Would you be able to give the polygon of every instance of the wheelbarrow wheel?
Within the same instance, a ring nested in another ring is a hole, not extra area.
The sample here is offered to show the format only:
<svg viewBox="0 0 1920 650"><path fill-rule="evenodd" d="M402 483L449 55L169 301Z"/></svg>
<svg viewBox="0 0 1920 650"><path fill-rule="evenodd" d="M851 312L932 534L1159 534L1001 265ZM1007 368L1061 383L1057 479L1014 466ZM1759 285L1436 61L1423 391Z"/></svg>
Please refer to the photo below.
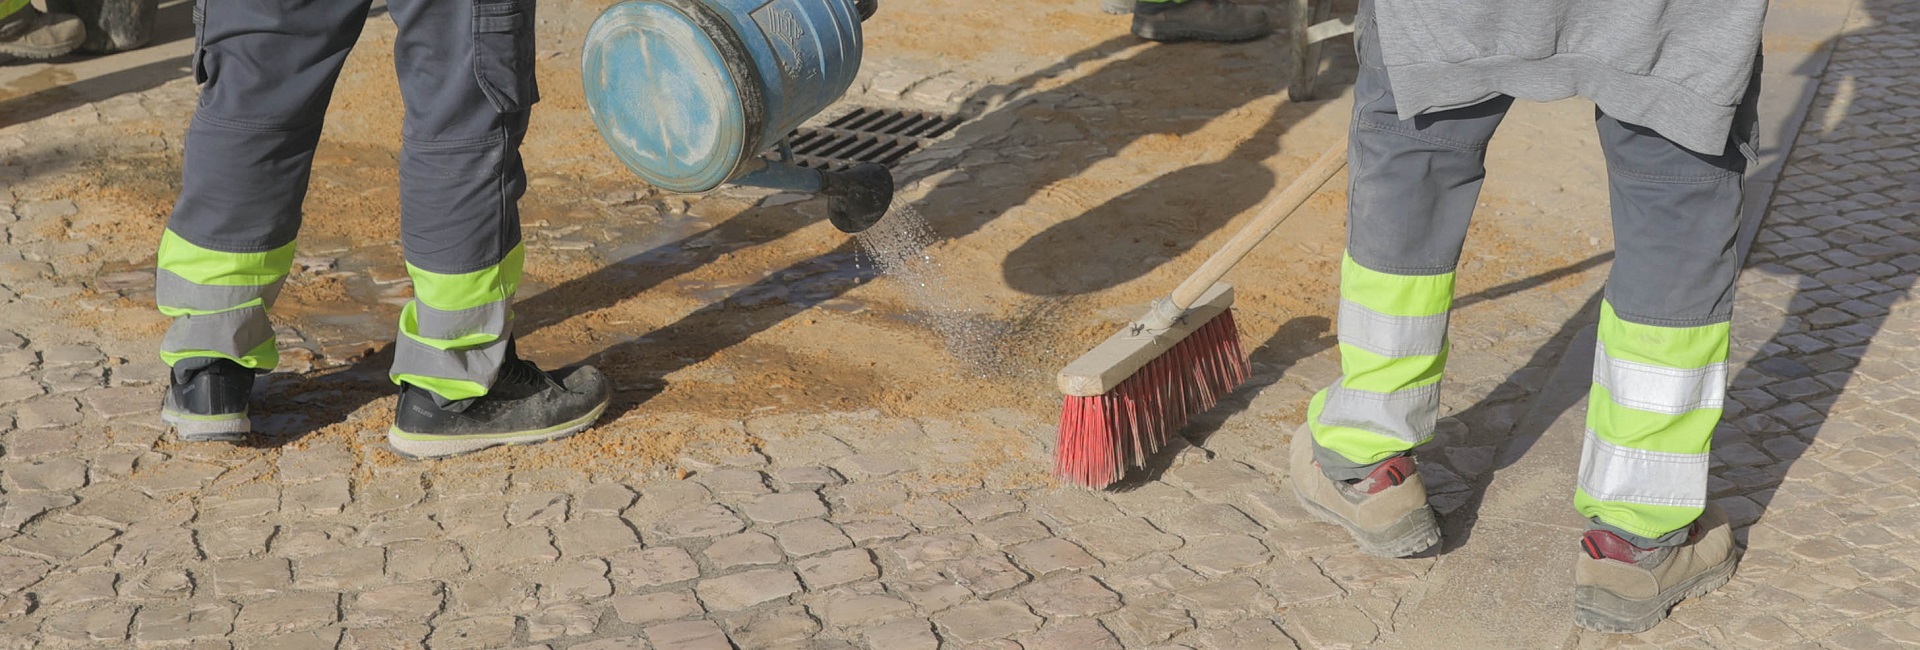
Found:
<svg viewBox="0 0 1920 650"><path fill-rule="evenodd" d="M1328 20L1331 16L1332 0L1289 0L1290 16L1289 36L1294 65L1288 88L1288 97L1295 102L1306 102L1314 99L1322 52L1322 43L1310 39L1309 33L1312 26Z"/></svg>

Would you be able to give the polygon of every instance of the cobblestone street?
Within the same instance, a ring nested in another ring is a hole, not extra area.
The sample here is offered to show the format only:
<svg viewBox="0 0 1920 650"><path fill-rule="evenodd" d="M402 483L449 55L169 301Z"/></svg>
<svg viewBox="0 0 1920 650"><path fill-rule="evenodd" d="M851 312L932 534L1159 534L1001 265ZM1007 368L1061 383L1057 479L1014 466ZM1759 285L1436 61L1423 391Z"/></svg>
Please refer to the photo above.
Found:
<svg viewBox="0 0 1920 650"><path fill-rule="evenodd" d="M1437 552L1398 561L1363 556L1339 527L1318 523L1295 502L1286 466L1287 441L1311 394L1338 376L1327 289L1302 301L1323 312L1244 300L1255 378L1127 481L1103 492L1057 484L1048 478L1057 395L941 413L952 396L885 404L846 390L797 407L804 387L759 385L701 364L717 347L748 353L749 366L806 366L795 334L818 316L826 327L887 280L846 280L850 287L804 301L802 284L755 293L807 262L753 270L731 295L679 278L650 292L686 309L662 322L618 321L579 291L633 256L689 275L703 261L738 266L728 234L789 245L828 241L819 230L716 226L685 257L651 257L657 238L612 222L613 209L656 201L667 222L731 200L743 211L797 210L782 195L725 194L693 205L630 193L528 217L528 256L567 261L565 281L528 283L522 327L545 352L629 362L649 331L703 335L716 318L779 320L746 334L712 334L675 372L621 377L617 430L551 443L556 450L501 448L446 462L402 462L382 449L394 401L376 349L408 293L359 256L397 255L398 245L304 241L292 281L312 287L340 276L365 313L275 312L285 350L256 412L259 433L243 444L180 444L156 418L167 370L154 352L166 322L154 313L151 248L130 254L107 244L134 220L158 233L159 213L122 214L101 206L134 205L118 178L178 189L180 143L197 99L178 54L191 37L151 52L151 84L103 74L65 93L42 83L74 76L48 64L0 77L0 648L1097 649L1107 648L1920 648L1920 4L1901 0L1777 2L1769 28L1766 164L1753 171L1753 209L1766 209L1740 284L1724 424L1715 434L1710 495L1732 518L1745 553L1731 582L1641 636L1604 635L1574 628L1571 584L1582 521L1571 507L1594 344L1593 326L1610 260L1602 164L1588 104L1518 107L1492 150L1483 222L1557 187L1581 209L1514 217L1553 231L1543 250L1502 248L1476 230L1454 319L1440 435L1419 462L1448 537ZM938 69L872 52L850 102L930 110L971 100L985 109L897 167L904 191L945 232L935 209L958 194L989 196L1006 222L1052 233L1066 218L998 195L1044 198L1108 187L1065 179L1012 188L1010 171L1041 157L1086 155L1088 175L1112 182L1110 194L1193 178L1120 154L1166 146L1214 127L1149 132L1112 152L1033 114L1055 109L1134 120L1129 98L1071 89L1130 73L1121 64L985 59ZM1167 123L1286 119L1285 137L1258 125L1262 158L1309 157L1343 128L1351 103L1351 41L1330 42L1322 101L1293 106L1275 88L1202 117L1152 113ZM1327 288L1339 259L1337 211L1305 215L1331 232L1264 245ZM1280 44L1199 50L1226 61L1221 75L1264 76ZM736 411L698 411L672 386L708 385L746 404ZM531 194L603 192L568 172L536 173ZM1150 61L1159 48L1121 39L1086 50ZM327 155L391 164L331 130ZM555 332L574 308L610 342ZM1056 353L1076 355L1112 328L1077 332ZM585 24L600 8L561 7L542 19ZM882 11L959 12L954 3L897 3ZM783 311L711 311L760 297ZM1236 285L1285 284L1296 276L1235 276ZM535 117L578 125L586 119L544 106ZM917 326L893 315L850 332ZM392 38L384 17L369 26L363 44ZM366 187L316 183L314 192L353 195ZM1538 159L1581 157L1563 169L1539 169ZM668 449L660 462L632 460L635 450ZM1192 265L1146 277L1167 286Z"/></svg>

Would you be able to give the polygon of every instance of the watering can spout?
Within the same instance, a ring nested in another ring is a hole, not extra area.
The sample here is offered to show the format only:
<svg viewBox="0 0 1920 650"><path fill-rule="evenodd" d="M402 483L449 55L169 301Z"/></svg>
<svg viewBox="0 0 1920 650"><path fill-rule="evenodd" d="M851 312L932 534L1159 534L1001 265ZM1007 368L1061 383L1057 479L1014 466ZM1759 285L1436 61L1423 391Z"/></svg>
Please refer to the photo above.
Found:
<svg viewBox="0 0 1920 650"><path fill-rule="evenodd" d="M822 193L828 197L829 220L838 229L847 233L859 233L876 224L886 213L892 201L894 190L893 178L887 168L879 164L865 163L843 172L822 172Z"/></svg>

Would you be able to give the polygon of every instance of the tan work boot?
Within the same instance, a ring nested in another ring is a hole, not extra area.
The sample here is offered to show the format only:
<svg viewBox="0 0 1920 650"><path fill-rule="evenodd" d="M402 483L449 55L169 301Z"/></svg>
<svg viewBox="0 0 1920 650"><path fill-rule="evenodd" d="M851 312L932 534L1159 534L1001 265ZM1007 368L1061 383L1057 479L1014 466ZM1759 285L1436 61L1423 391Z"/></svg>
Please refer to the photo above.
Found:
<svg viewBox="0 0 1920 650"><path fill-rule="evenodd" d="M1574 620L1578 626L1601 632L1630 634L1647 631L1666 618L1670 609L1682 599L1702 596L1729 582L1736 563L1731 528L1723 512L1710 503L1692 526L1688 541L1679 546L1648 549L1636 547L1610 531L1588 530L1581 539L1583 554L1576 566Z"/></svg>
<svg viewBox="0 0 1920 650"><path fill-rule="evenodd" d="M84 23L76 16L44 13L29 5L0 21L0 54L29 59L42 59L58 57L73 51L84 42L86 35Z"/></svg>
<svg viewBox="0 0 1920 650"><path fill-rule="evenodd" d="M1366 478L1354 483L1333 480L1324 475L1313 458L1312 432L1304 424L1293 435L1289 468L1296 497L1306 510L1320 519L1346 528L1363 552L1380 557L1403 557L1413 555L1434 546L1441 536L1434 514L1427 502L1427 493L1412 458L1408 456L1395 457L1376 468Z"/></svg>

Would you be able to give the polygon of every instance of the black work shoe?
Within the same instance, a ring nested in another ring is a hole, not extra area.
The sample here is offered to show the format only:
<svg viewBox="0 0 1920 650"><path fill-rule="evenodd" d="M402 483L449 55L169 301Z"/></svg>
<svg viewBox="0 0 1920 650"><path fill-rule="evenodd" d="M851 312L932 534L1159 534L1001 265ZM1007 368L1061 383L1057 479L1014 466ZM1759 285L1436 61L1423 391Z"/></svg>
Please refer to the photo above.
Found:
<svg viewBox="0 0 1920 650"><path fill-rule="evenodd" d="M252 428L248 412L248 401L256 376L256 372L227 359L220 359L205 367L188 372L184 382L176 372L171 385L163 397L161 419L171 426L180 440L189 442L232 441L243 439Z"/></svg>
<svg viewBox="0 0 1920 650"><path fill-rule="evenodd" d="M1187 0L1183 2L1138 2L1134 8L1132 31L1138 37L1149 40L1168 42L1192 40L1234 42L1255 39L1272 32L1267 13L1262 8L1236 5L1224 0Z"/></svg>
<svg viewBox="0 0 1920 650"><path fill-rule="evenodd" d="M82 45L86 37L85 25L77 16L45 13L29 5L0 21L0 54L29 59L46 59L65 55Z"/></svg>
<svg viewBox="0 0 1920 650"><path fill-rule="evenodd" d="M610 401L611 389L602 374L590 365L548 372L510 354L488 394L441 406L430 391L408 385L402 391L387 441L400 456L415 459L443 458L469 453L496 446L533 444L563 438L584 430L600 416Z"/></svg>

